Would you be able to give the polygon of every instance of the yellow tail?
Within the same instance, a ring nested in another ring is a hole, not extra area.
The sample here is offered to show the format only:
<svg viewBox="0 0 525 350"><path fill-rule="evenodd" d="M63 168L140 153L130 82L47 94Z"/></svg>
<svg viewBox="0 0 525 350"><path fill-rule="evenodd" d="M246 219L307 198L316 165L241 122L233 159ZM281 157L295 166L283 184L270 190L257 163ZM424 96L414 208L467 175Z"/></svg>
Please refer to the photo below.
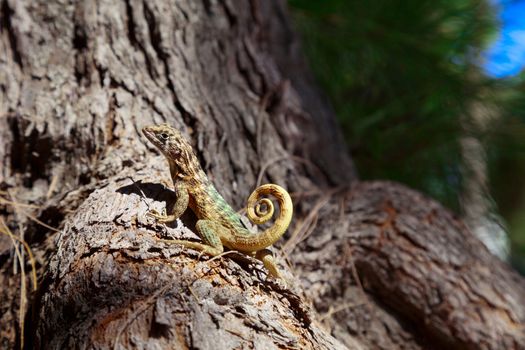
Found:
<svg viewBox="0 0 525 350"><path fill-rule="evenodd" d="M278 185L272 184L265 184L253 191L248 200L247 207L247 216L252 223L259 225L265 223L273 217L274 211L274 207L272 201L267 198L261 198L264 196L273 196L277 201L279 205L279 215L272 226L258 234L241 237L237 237L235 244L237 250L245 252L252 252L261 250L275 243L286 231L291 221L293 213L293 204L288 192Z"/></svg>

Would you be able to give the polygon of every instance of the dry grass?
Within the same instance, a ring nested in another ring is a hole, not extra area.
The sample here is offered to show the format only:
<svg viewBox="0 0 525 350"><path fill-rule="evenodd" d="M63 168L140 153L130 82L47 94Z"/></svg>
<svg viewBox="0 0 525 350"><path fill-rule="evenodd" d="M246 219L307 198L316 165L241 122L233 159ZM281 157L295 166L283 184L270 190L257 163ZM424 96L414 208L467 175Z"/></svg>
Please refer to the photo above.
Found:
<svg viewBox="0 0 525 350"><path fill-rule="evenodd" d="M10 237L20 268L21 277L20 282L20 303L18 319L20 334L20 349L23 349L24 345L24 317L27 310L27 294L25 266L24 257L20 249L20 245L21 243L27 252L31 266L31 274L33 285L33 291L36 291L37 287L36 266L34 256L28 244L23 240L12 233L1 217L0 219L0 234L4 234Z"/></svg>
<svg viewBox="0 0 525 350"><path fill-rule="evenodd" d="M36 291L38 286L36 267L36 261L33 253L29 245L24 239L24 231L22 225L19 224L18 235L14 234L1 216L0 219L0 233L9 237L12 243L18 265L16 263L13 268L15 275L19 266L21 275L20 284L20 305L18 315L19 334L20 338L20 349L24 349L24 322L28 301L28 289L26 283L27 276L25 267L26 263L26 259L30 261L31 271L30 277L32 282L32 292ZM40 208L39 206L17 202L16 200L6 198L1 195L6 195L13 199L9 192L0 191L0 204L9 207L13 208L14 212L19 216L24 216L42 226L55 232L59 232L59 230L44 223L28 212L27 209L36 209Z"/></svg>

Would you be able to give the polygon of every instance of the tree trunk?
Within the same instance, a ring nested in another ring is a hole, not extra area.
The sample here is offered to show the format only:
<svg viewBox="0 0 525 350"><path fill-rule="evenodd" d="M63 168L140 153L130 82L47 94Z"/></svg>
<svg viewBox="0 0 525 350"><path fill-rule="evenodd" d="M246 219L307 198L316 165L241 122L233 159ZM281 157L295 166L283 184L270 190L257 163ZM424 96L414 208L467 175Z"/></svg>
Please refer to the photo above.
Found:
<svg viewBox="0 0 525 350"><path fill-rule="evenodd" d="M510 243L508 235L496 208L490 193L490 187L486 152L479 136L487 133L490 124L495 124L499 118L497 108L485 102L475 101L470 104L468 113L462 117L463 134L460 141L462 157L463 187L461 198L461 207L463 214L463 220L469 228L485 245L493 254L505 261L509 261L510 249Z"/></svg>
<svg viewBox="0 0 525 350"><path fill-rule="evenodd" d="M37 261L38 291L28 294L28 306L19 288L32 268L28 261L24 269L16 268L15 245L22 256L23 246L0 234L1 297L0 302L0 343L3 348L61 349L65 348L326 349L393 349L397 348L518 349L525 345L525 281L507 266L492 256L462 223L436 203L396 183L359 183L352 162L346 153L332 112L313 84L292 31L284 1L175 1L58 1L0 0L0 166L1 214L9 229L29 243ZM276 253L290 286L264 279L266 272L255 260L229 255L214 260L178 246L159 242L156 237L192 237L194 218L188 214L174 225L160 225L145 214L152 209L160 210L172 202L167 164L139 132L144 125L164 122L179 128L191 139L206 173L233 208L242 208L251 190L263 181L280 184L292 193L295 206L294 223Z"/></svg>

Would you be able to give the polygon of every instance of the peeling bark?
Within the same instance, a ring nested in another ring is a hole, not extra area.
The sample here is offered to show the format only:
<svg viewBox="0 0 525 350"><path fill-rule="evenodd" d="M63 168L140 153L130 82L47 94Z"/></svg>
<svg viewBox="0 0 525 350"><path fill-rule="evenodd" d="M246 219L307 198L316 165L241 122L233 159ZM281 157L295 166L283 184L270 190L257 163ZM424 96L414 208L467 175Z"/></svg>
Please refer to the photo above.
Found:
<svg viewBox="0 0 525 350"><path fill-rule="evenodd" d="M189 348L210 349L255 348L365 349L426 348L519 349L524 343L524 280L490 255L458 220L437 204L408 189L391 183L360 183L340 137L332 111L315 86L300 53L283 1L183 1L93 0L79 2L2 0L0 10L0 144L0 189L3 197L40 206L35 209L2 204L0 215L30 244L38 262L39 288L31 297L25 324L26 348ZM144 214L151 209L160 210L172 202L167 165L139 133L142 126L166 122L182 129L192 140L205 171L233 208L240 208L258 181L280 183L295 196L295 222L277 254L291 285L286 287L266 279L264 270L255 260L231 254L218 259L199 257L196 252L156 241L156 237L193 237L194 218L189 214L172 226L159 225ZM1 292L0 343L3 348L17 348L21 341L17 318L20 276L13 269L12 243L0 234L0 283L8 287ZM60 230L55 233L26 214Z"/></svg>

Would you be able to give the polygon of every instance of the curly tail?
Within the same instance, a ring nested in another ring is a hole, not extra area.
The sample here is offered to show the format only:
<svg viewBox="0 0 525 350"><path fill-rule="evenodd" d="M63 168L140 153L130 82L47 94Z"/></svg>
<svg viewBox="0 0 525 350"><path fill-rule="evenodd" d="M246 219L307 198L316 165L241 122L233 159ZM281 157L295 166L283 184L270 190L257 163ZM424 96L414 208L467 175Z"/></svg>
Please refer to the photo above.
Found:
<svg viewBox="0 0 525 350"><path fill-rule="evenodd" d="M236 249L246 252L252 252L261 250L275 243L286 231L291 221L293 213L293 204L289 194L286 190L279 186L274 184L266 184L259 187L253 191L248 200L247 207L247 216L252 223L259 225L265 223L273 217L274 211L274 205L270 199L261 197L269 195L274 196L279 205L279 214L272 226L260 233L253 235L238 237L236 244Z"/></svg>

